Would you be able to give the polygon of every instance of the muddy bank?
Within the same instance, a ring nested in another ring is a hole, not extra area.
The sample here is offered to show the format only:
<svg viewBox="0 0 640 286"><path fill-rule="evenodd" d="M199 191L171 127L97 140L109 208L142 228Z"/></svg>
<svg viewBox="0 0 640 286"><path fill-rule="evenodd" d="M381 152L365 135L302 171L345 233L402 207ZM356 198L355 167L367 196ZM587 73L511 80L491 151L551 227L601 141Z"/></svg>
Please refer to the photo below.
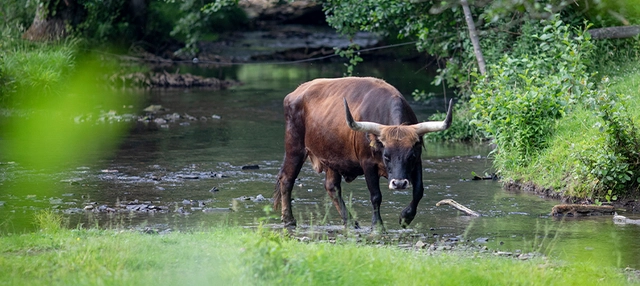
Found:
<svg viewBox="0 0 640 286"><path fill-rule="evenodd" d="M199 76L188 73L181 74L178 69L175 73L170 73L165 70L161 72L152 72L144 73L140 72L130 73L118 73L114 74L109 77L109 84L115 87L128 88L134 87L143 88L205 88L213 90L223 90L236 85L240 85L240 82L231 80L224 80L216 78Z"/></svg>
<svg viewBox="0 0 640 286"><path fill-rule="evenodd" d="M510 180L503 182L503 189L514 192L525 192L532 193L541 197L558 200L564 204L578 204L591 205L596 202L589 198L579 198L567 195L561 191L557 191L551 188L542 187L531 182L522 182L514 180ZM613 206L616 209L625 210L632 213L636 213L640 212L640 201L636 198L622 198L615 201L603 203L604 204Z"/></svg>

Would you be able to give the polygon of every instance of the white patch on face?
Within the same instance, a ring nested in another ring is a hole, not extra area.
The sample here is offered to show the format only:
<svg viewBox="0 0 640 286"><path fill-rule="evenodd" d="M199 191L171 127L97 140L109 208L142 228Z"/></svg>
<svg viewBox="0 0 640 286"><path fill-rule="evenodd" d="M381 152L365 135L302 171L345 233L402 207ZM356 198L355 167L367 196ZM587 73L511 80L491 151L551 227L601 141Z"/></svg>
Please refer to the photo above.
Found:
<svg viewBox="0 0 640 286"><path fill-rule="evenodd" d="M400 189L406 189L410 187L411 185L411 183L406 179L393 179L389 180L389 189L395 190Z"/></svg>

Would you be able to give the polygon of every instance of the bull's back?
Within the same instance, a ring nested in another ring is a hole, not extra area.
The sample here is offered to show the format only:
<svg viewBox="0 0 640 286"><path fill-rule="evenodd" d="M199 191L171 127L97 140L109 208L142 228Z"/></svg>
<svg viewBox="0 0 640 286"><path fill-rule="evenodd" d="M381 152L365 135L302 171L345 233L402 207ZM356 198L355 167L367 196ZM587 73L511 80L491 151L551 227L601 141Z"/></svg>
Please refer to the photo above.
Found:
<svg viewBox="0 0 640 286"><path fill-rule="evenodd" d="M345 98L356 121L369 121L389 125L394 125L406 123L412 124L417 122L415 116L402 96L396 89L382 80L374 78L347 77L335 79L318 79L302 84L294 91L285 97L284 104L290 114L295 114L300 118L295 118L299 123L304 125L304 143L316 171L321 171L324 166L339 170L348 170L359 166L357 149L368 148L368 142L364 133L352 131L347 125L343 103L343 98Z"/></svg>
<svg viewBox="0 0 640 286"><path fill-rule="evenodd" d="M345 98L356 121L370 121L390 125L404 124L408 123L412 124L417 122L414 114L398 90L381 79L366 77L346 77L348 78L325 79L317 79L304 83L286 97L284 102L285 106L295 106L296 109L304 112L306 126L321 124L328 127L350 130L346 124L343 100ZM396 122L403 119L407 122Z"/></svg>

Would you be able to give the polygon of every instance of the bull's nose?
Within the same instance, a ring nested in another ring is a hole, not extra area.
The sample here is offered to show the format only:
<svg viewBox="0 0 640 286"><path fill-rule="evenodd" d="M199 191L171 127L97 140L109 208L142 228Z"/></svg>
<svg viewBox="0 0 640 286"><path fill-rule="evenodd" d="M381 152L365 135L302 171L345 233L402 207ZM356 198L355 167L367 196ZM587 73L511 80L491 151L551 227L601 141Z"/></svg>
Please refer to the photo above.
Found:
<svg viewBox="0 0 640 286"><path fill-rule="evenodd" d="M391 179L389 183L389 189L406 189L409 185L409 181L406 179Z"/></svg>

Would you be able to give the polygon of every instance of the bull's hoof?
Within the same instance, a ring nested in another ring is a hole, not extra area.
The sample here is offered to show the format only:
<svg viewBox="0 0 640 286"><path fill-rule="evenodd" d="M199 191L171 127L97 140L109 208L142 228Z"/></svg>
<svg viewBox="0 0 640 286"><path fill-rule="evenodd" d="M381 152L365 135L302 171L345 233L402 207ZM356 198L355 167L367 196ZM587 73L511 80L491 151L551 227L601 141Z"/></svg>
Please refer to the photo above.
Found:
<svg viewBox="0 0 640 286"><path fill-rule="evenodd" d="M415 212L411 212L411 208L410 207L406 207L402 212L399 219L399 225L400 223L401 227L406 228L412 221L415 217Z"/></svg>
<svg viewBox="0 0 640 286"><path fill-rule="evenodd" d="M407 228L409 226L410 222L407 222L404 218L400 217L399 222L400 226L403 228Z"/></svg>
<svg viewBox="0 0 640 286"><path fill-rule="evenodd" d="M296 228L297 224L296 220L294 219L288 221L284 221L284 227L288 229L292 229Z"/></svg>
<svg viewBox="0 0 640 286"><path fill-rule="evenodd" d="M376 224L371 226L371 233L374 234L384 234L386 233L386 229L385 229L384 225L380 224Z"/></svg>

